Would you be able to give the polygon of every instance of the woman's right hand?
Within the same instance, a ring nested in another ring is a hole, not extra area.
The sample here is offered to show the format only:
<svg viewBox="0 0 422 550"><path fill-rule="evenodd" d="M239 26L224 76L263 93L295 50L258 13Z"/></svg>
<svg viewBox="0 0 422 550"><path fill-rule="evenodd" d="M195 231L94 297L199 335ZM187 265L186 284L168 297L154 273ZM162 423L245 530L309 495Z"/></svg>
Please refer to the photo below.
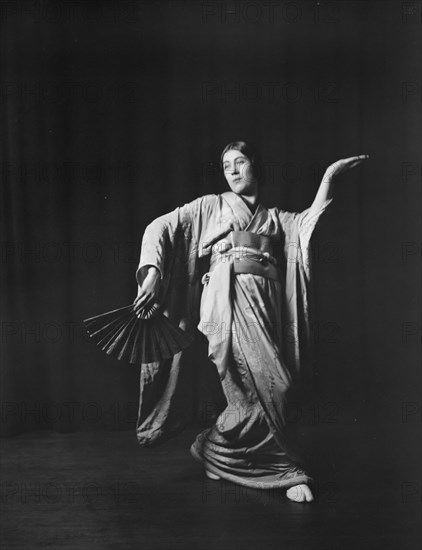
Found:
<svg viewBox="0 0 422 550"><path fill-rule="evenodd" d="M154 266L150 266L147 274L140 287L138 284L138 293L136 298L133 303L134 305L134 310L137 316L140 317L144 310L148 308L157 301L160 285L160 271Z"/></svg>

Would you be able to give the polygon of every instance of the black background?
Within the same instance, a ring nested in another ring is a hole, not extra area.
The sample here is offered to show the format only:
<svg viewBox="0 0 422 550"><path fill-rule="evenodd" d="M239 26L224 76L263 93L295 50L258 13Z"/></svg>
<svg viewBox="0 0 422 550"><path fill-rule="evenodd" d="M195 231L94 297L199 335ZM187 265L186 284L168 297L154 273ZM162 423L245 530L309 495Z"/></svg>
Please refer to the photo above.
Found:
<svg viewBox="0 0 422 550"><path fill-rule="evenodd" d="M203 194L226 190L218 165L221 149L232 139L251 140L259 146L270 176L262 195L265 204L299 212L310 205L325 167L339 158L365 153L372 158L337 182L335 200L314 239L316 307L315 336L315 405L320 422L389 424L393 435L405 423L420 421L420 170L420 4L408 2L298 2L275 2L272 16L266 3L178 2L83 2L2 3L2 165L3 213L2 265L4 269L2 319L2 434L11 435L45 427L60 431L134 428L138 395L138 370L107 357L83 336L82 319L131 302L136 294L135 274L143 230L151 220Z"/></svg>

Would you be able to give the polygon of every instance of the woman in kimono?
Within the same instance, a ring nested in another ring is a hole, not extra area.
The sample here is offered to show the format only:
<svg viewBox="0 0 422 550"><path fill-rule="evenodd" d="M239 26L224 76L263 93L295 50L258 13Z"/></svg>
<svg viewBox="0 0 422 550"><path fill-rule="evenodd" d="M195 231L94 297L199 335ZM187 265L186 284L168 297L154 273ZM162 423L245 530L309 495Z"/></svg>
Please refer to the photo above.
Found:
<svg viewBox="0 0 422 550"><path fill-rule="evenodd" d="M284 488L288 498L297 502L312 502L311 479L302 467L287 434L286 403L292 391L300 384L303 355L309 339L310 240L316 224L332 199L334 181L339 174L361 163L368 155L361 155L337 161L327 169L311 207L300 213L287 212L276 208L267 208L258 200L263 171L259 155L250 145L241 141L228 144L221 154L221 165L230 190L220 195L205 195L155 220L145 230L137 274L138 294L133 304L138 315L158 305L184 330L191 331L197 327L208 339L208 354L217 369L227 404L214 425L201 433L191 447L191 453L203 466L207 477L216 480L221 478L248 487L259 489ZM182 430L192 417L195 387L193 383L200 368L190 347L169 360L143 365L141 371L139 411L136 436L141 445L152 445Z"/></svg>

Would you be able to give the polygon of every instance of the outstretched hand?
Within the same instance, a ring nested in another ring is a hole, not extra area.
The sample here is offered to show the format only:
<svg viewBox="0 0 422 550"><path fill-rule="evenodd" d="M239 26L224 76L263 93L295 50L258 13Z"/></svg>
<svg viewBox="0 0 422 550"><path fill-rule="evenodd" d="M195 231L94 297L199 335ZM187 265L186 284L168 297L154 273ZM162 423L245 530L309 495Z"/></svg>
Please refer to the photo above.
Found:
<svg viewBox="0 0 422 550"><path fill-rule="evenodd" d="M369 159L369 155L363 154L339 160L330 165L325 172L323 177L323 181L331 181L339 175L361 164L364 160Z"/></svg>
<svg viewBox="0 0 422 550"><path fill-rule="evenodd" d="M369 158L369 155L360 155L338 160L329 166L325 172L314 200L309 210L308 215L317 215L327 200L331 199L333 194L334 182L339 175L359 165L365 160Z"/></svg>

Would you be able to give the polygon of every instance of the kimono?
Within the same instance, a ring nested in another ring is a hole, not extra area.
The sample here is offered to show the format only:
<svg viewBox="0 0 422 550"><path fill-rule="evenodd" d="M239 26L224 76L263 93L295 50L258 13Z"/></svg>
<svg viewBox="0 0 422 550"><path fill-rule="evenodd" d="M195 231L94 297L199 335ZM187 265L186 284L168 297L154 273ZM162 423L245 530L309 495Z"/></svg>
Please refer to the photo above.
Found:
<svg viewBox="0 0 422 550"><path fill-rule="evenodd" d="M310 295L311 267L310 240L315 226L332 199L326 201L318 212L311 214L309 209L299 213L288 212L258 204L254 214L240 196L230 191L222 194L203 196L153 221L145 230L136 277L141 286L149 265L155 266L161 274L159 301L168 317L186 331L195 333L208 344L208 356L215 366L226 402L214 425L198 435L191 448L191 454L210 472L231 482L258 489L286 488L312 480L303 469L288 433L285 412L287 401L301 382L306 354L310 341ZM179 432L192 420L197 402L197 391L203 367L196 343L170 359L142 365L140 379L140 399L136 432L140 445L156 445Z"/></svg>

